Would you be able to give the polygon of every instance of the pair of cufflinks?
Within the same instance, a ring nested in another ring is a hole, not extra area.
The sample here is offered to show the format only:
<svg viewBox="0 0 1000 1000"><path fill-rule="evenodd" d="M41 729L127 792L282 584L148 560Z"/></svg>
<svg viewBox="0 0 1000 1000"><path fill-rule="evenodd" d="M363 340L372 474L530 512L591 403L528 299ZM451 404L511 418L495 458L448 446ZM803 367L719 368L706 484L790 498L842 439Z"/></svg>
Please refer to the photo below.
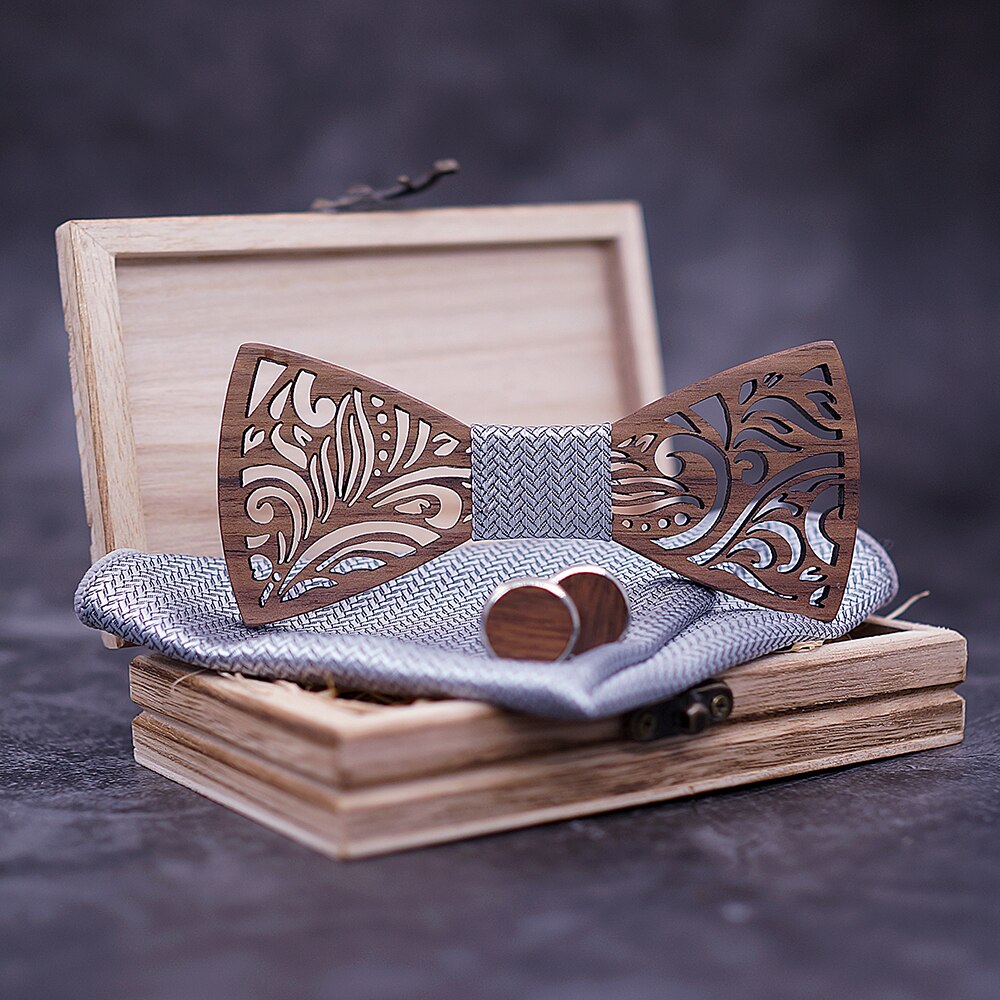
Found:
<svg viewBox="0 0 1000 1000"><path fill-rule="evenodd" d="M581 565L568 568L547 579L526 578L503 583L494 590L483 611L481 623L485 645L496 657L556 662L621 638L629 622L628 602L621 585L607 570L595 565Z"/></svg>

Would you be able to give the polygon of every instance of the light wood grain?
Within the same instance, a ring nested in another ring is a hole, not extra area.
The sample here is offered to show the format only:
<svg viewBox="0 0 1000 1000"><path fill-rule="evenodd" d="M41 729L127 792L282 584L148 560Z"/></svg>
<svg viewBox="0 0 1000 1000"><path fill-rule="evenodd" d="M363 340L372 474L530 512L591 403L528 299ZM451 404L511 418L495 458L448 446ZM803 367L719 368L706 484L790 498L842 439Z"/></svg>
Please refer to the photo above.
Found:
<svg viewBox="0 0 1000 1000"><path fill-rule="evenodd" d="M616 745L598 745L495 764L464 772L351 791L337 790L240 750L230 744L146 710L133 723L136 760L141 764L336 858L358 857L648 803L957 743L963 734L964 702L951 689L934 689L718 726L694 739L677 738L632 747L626 754Z"/></svg>
<svg viewBox="0 0 1000 1000"><path fill-rule="evenodd" d="M145 541L137 475L135 443L132 431L122 342L121 323L114 259L83 230L62 228L58 234L58 248L66 323L70 338L70 362L76 419L89 521L93 531L91 555L95 558L120 545L142 547Z"/></svg>
<svg viewBox="0 0 1000 1000"><path fill-rule="evenodd" d="M147 539L123 346L122 325L114 256L82 227L66 225L57 230L57 250L66 328L69 336L69 364L87 521L91 530L90 556L94 561L117 547L146 548ZM122 640L106 634L101 637L105 645L113 649L125 645Z"/></svg>
<svg viewBox="0 0 1000 1000"><path fill-rule="evenodd" d="M138 705L214 734L263 758L338 787L359 787L448 771L456 771L503 759L530 756L552 750L620 739L622 721L558 722L508 712L483 703L457 700L359 708L357 702L284 684L196 671L161 656L143 655L133 661L130 672L132 698ZM965 639L950 630L873 618L863 627L864 637L844 640L804 652L772 654L721 674L734 696L733 722L840 702L858 700L929 687L953 686L964 680L966 657Z"/></svg>
<svg viewBox="0 0 1000 1000"><path fill-rule="evenodd" d="M662 394L662 375L640 211L631 203L433 210L351 215L316 214L83 221L67 223L56 233L77 396L81 449L95 558L114 546L206 554L221 553L215 502L216 446L226 380L239 343L264 339L371 374L464 420L553 423L611 419Z"/></svg>
<svg viewBox="0 0 1000 1000"><path fill-rule="evenodd" d="M734 695L734 719L743 717L749 705L752 715L776 714L810 705L873 697L932 686L961 684L966 675L967 647L965 638L953 630L872 616L853 635L810 651L777 653L757 659L728 671L724 676Z"/></svg>
<svg viewBox="0 0 1000 1000"><path fill-rule="evenodd" d="M462 207L359 213L280 213L253 215L155 217L73 221L65 225L84 227L110 254L125 259L295 252L304 253L336 247L348 250L381 250L391 247L457 246L555 242L620 241L644 254L645 242L639 205L632 202L595 202L579 204ZM626 265L632 274L639 262L633 258Z"/></svg>
<svg viewBox="0 0 1000 1000"><path fill-rule="evenodd" d="M455 700L398 705L374 706L282 684L206 672L197 673L161 656L137 656L130 669L131 697L137 704L204 730L298 772L338 787L352 787L480 764L495 760L615 737L621 728L617 718L599 722L552 722L505 711L477 702Z"/></svg>

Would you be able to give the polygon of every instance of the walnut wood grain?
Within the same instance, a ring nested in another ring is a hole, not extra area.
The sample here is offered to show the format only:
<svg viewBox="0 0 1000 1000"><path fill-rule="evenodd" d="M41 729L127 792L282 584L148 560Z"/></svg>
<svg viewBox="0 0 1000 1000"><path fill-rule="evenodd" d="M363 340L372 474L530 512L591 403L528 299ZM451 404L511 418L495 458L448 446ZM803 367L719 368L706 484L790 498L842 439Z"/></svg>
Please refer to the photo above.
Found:
<svg viewBox="0 0 1000 1000"><path fill-rule="evenodd" d="M535 660L550 662L561 660L574 651L581 631L581 619L576 604L563 588L546 581L517 581L499 588L490 599L483 618L483 634L489 648L495 656L508 659Z"/></svg>
<svg viewBox="0 0 1000 1000"><path fill-rule="evenodd" d="M237 354L226 395L219 445L219 520L228 572L243 620L250 626L273 622L336 602L395 578L471 537L471 441L469 427L430 406L372 379L324 361L268 345L246 343Z"/></svg>
<svg viewBox="0 0 1000 1000"><path fill-rule="evenodd" d="M571 567L553 576L552 581L564 589L576 607L580 623L579 633L571 653L577 655L597 647L620 639L626 630L629 620L629 609L626 596L621 586L607 570L597 566Z"/></svg>
<svg viewBox="0 0 1000 1000"><path fill-rule="evenodd" d="M613 539L693 580L775 610L792 611L828 622L838 612L848 578L857 528L860 463L853 403L840 355L832 342L817 342L760 358L679 390L612 424Z"/></svg>
<svg viewBox="0 0 1000 1000"><path fill-rule="evenodd" d="M387 581L472 537L471 433L469 427L423 402L350 370L271 345L247 344L239 348L226 397L219 452L220 523L229 574L244 622L266 624L336 602ZM850 567L857 526L858 456L856 422L841 359L833 343L818 343L763 357L665 397L611 426L612 537L675 572L759 605L830 621L839 609ZM531 657L527 631L504 645L503 636L521 629L514 605L526 622L533 613L527 596L510 598L495 627L504 646ZM549 642L551 634L539 639L542 660L564 655ZM538 600L551 609L553 629L564 635L557 604ZM553 506L567 502L558 492L538 499ZM584 638L582 650L601 640L601 631ZM531 619L540 629L546 626L546 614Z"/></svg>

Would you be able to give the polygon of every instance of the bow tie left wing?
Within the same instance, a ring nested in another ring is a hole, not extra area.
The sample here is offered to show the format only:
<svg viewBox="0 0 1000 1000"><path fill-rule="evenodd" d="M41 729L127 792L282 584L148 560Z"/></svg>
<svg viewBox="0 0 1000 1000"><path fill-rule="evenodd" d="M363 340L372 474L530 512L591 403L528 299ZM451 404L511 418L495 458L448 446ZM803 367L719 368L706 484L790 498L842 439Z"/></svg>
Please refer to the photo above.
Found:
<svg viewBox="0 0 1000 1000"><path fill-rule="evenodd" d="M399 576L471 537L471 437L469 427L420 401L366 377L325 362L267 345L245 344L238 351L225 401L219 453L219 516L227 568L243 621L252 625L269 623L331 604Z"/></svg>
<svg viewBox="0 0 1000 1000"><path fill-rule="evenodd" d="M851 563L858 517L859 454L854 409L840 355L832 342L820 342L780 352L729 370L658 400L612 425L612 538L690 579L772 609L792 611L828 622L839 609Z"/></svg>

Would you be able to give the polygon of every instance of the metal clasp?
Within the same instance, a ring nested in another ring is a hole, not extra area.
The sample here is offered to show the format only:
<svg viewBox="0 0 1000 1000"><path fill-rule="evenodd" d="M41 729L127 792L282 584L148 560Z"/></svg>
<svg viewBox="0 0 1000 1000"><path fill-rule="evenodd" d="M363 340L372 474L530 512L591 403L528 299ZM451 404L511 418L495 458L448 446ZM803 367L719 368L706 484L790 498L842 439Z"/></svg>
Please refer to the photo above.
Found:
<svg viewBox="0 0 1000 1000"><path fill-rule="evenodd" d="M677 734L694 735L703 731L709 726L727 719L733 710L733 695L727 684L718 680L712 680L693 687L664 702L634 710L623 717L624 736L634 741L646 742Z"/></svg>

